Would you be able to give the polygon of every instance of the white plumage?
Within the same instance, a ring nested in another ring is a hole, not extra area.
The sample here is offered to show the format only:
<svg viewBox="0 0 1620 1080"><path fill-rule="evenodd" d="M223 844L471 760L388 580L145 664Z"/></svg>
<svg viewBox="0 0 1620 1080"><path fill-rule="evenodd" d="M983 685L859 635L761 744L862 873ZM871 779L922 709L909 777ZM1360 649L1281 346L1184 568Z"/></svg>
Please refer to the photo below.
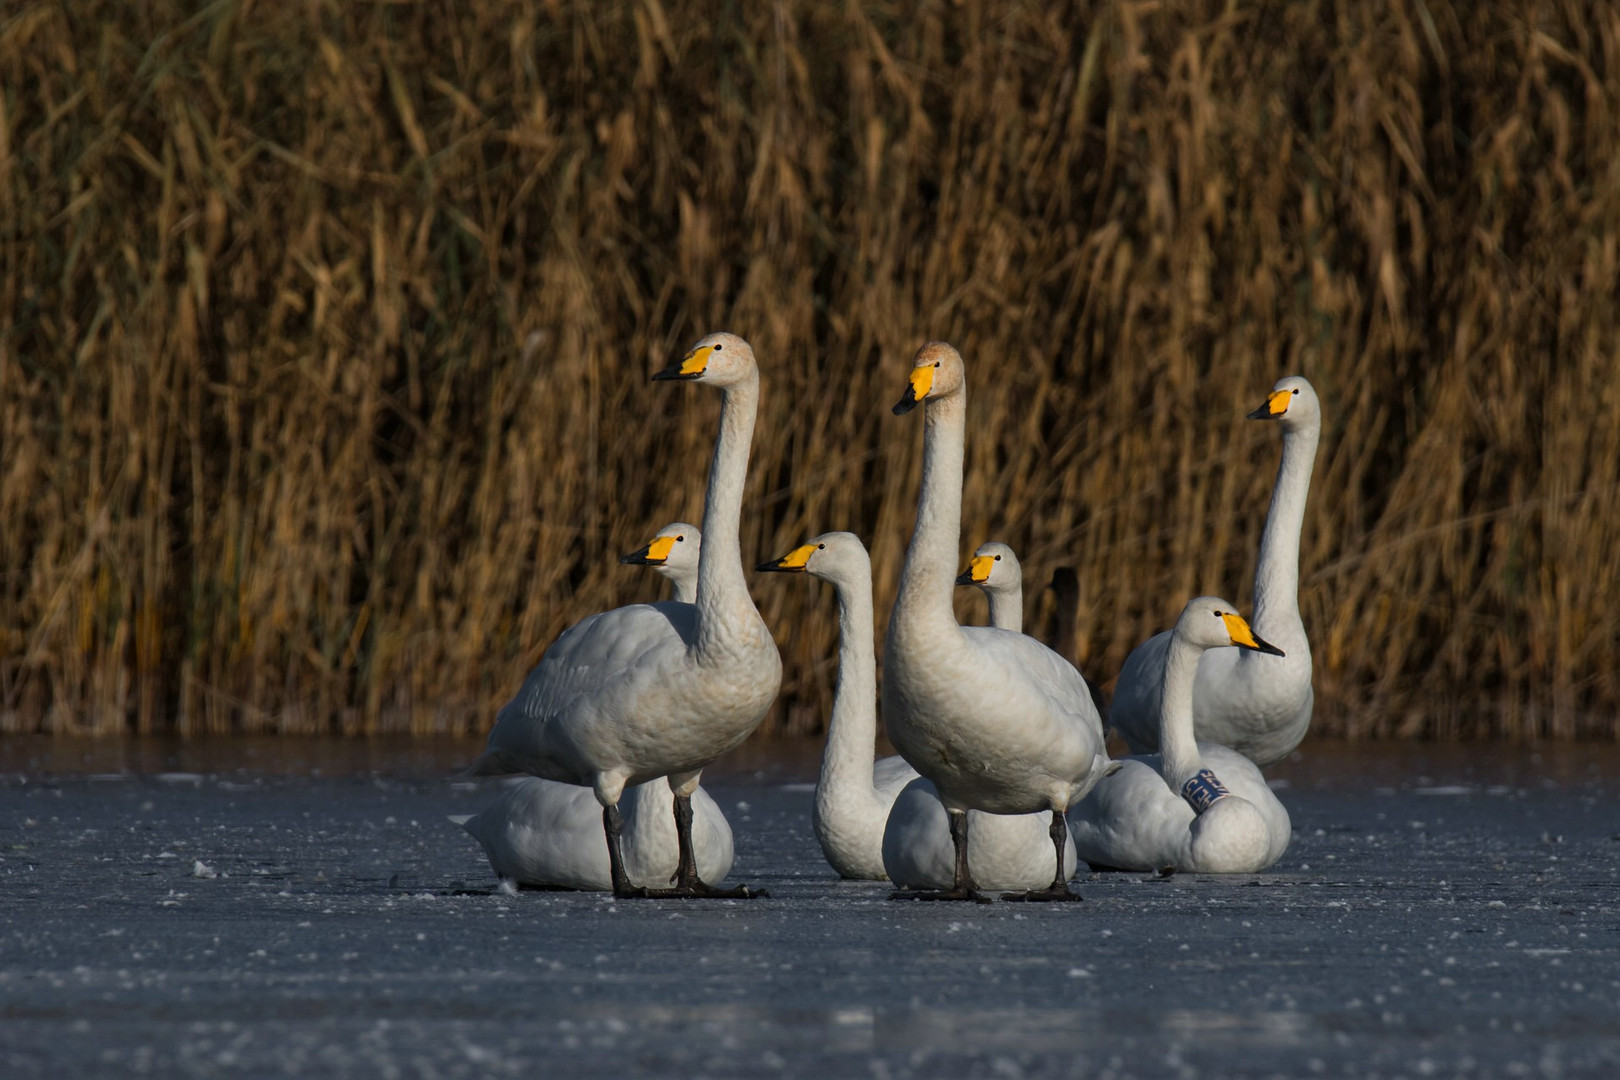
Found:
<svg viewBox="0 0 1620 1080"><path fill-rule="evenodd" d="M617 806L625 785L668 776L678 822L705 765L739 745L762 720L779 690L781 667L777 650L747 591L741 564L738 528L748 455L758 403L758 372L751 349L741 338L720 332L704 338L677 363L654 378L710 382L724 391L719 433L710 472L695 603L634 604L593 615L574 625L553 643L512 701L499 712L477 772L524 772L547 779L591 786L602 807L610 852L617 847ZM689 866L674 890L675 895L713 894ZM631 896L627 881L614 892Z"/></svg>
<svg viewBox="0 0 1620 1080"><path fill-rule="evenodd" d="M1254 582L1254 631L1285 651L1286 658L1216 647L1205 653L1198 669L1193 705L1198 738L1225 745L1263 766L1281 760L1297 746L1307 731L1313 708L1311 652L1298 605L1300 535L1321 424L1320 401L1307 379L1293 375L1278 381L1263 405L1248 418L1276 420L1283 431L1283 453L1262 538ZM1156 749L1160 693L1171 633L1166 630L1141 644L1129 654L1116 684L1109 717L1135 753Z"/></svg>
<svg viewBox="0 0 1620 1080"><path fill-rule="evenodd" d="M762 571L805 573L833 585L838 605L840 629L838 678L813 811L813 827L828 863L846 879L890 880L910 886L950 885L953 855L946 814L932 786L898 755L873 760L876 731L876 689L871 573L869 555L857 536L843 531L820 535L778 559L760 565ZM1053 873L1048 814L1002 816L974 813L968 857L976 881L995 888L1028 888L1046 885ZM1070 873L1076 863L1071 843L1068 853Z"/></svg>
<svg viewBox="0 0 1620 1080"><path fill-rule="evenodd" d="M604 841L601 808L590 788L527 776L513 784L475 815L451 818L481 843L496 875L522 885L593 890L612 889L610 858ZM667 887L678 866L678 841L673 814L674 796L663 778L626 787L620 803L623 818L622 844L627 876L634 886ZM648 545L621 557L621 562L649 566L672 583L676 602L690 603L694 600L701 542L700 530L687 523L673 523L662 528ZM700 786L692 793L693 843L699 877L710 884L722 881L730 871L734 852L732 831L718 805Z"/></svg>
<svg viewBox="0 0 1620 1080"><path fill-rule="evenodd" d="M1193 720L1199 659L1208 650L1228 646L1275 655L1276 648L1257 636L1226 601L1202 596L1188 603L1169 638L1160 709L1160 753L1126 758L1118 771L1104 778L1068 815L1080 856L1096 867L1146 871L1165 868L1200 873L1245 873L1265 869L1282 855L1292 835L1289 817L1251 760L1221 745L1195 740Z"/></svg>
<svg viewBox="0 0 1620 1080"><path fill-rule="evenodd" d="M941 897L970 898L974 891L967 864L968 809L1006 814L1051 811L1053 884L1037 898L1073 898L1065 884L1063 811L1086 794L1108 767L1099 715L1086 684L1073 665L1033 638L1001 629L960 626L950 600L959 540L966 398L963 360L952 346L934 341L918 352L898 413L926 402L923 475L916 522L886 638L883 707L889 738L919 773L933 782L951 819L957 860L953 888Z"/></svg>

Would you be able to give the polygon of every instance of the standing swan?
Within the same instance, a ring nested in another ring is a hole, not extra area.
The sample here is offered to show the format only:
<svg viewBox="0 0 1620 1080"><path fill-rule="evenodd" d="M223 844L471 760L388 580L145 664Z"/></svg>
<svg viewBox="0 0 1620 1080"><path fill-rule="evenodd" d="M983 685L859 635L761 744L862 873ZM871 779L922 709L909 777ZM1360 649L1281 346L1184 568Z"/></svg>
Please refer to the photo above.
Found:
<svg viewBox="0 0 1620 1080"><path fill-rule="evenodd" d="M1011 547L1004 543L991 541L978 546L969 562L969 566L955 579L958 586L976 586L986 595L989 606L988 625L1018 633L1022 632L1023 614L1021 565Z"/></svg>
<svg viewBox="0 0 1620 1080"><path fill-rule="evenodd" d="M1201 681L1200 658L1205 650L1233 646L1281 658L1281 650L1258 637L1227 601L1203 596L1188 603L1169 638L1160 707L1159 754L1127 758L1118 771L1102 780L1069 814L1080 855L1096 867L1132 870L1172 869L1203 873L1250 873L1266 868L1282 855L1290 839L1290 819L1251 760L1223 746L1194 740L1195 683Z"/></svg>
<svg viewBox="0 0 1620 1080"><path fill-rule="evenodd" d="M590 788L525 776L475 815L451 817L481 844L496 875L521 885L594 890L612 889L610 859L602 841L600 809ZM672 816L673 794L662 778L626 787L621 802L626 873L633 885L667 885L678 868L678 840ZM676 603L693 602L702 537L696 527L684 522L665 526L648 545L619 559L623 563L651 566L673 584ZM733 833L718 804L700 787L693 792L693 843L699 877L708 882L722 881L731 869L734 851Z"/></svg>
<svg viewBox="0 0 1620 1080"><path fill-rule="evenodd" d="M900 898L978 899L968 864L968 809L1010 814L1049 810L1054 877L1046 891L1011 895L1031 899L1079 899L1067 886L1064 861L1067 832L1063 813L1094 786L1108 767L1099 715L1079 671L1034 638L1000 629L959 625L950 600L959 542L966 399L964 363L957 351L948 344L932 341L918 352L896 415L926 402L923 473L916 522L886 636L883 706L888 734L905 759L934 784L948 813L955 857L952 889L939 892L895 894Z"/></svg>
<svg viewBox="0 0 1620 1080"><path fill-rule="evenodd" d="M1303 740L1313 709L1311 652L1298 607L1299 541L1321 425L1321 404L1309 381L1298 375L1279 380L1263 404L1247 418L1278 421L1283 433L1283 453L1262 538L1254 582L1254 631L1287 652L1275 657L1233 648L1213 648L1199 662L1193 707L1198 738L1231 747L1261 767L1285 758ZM1156 749L1160 694L1172 636L1168 631L1157 634L1133 650L1120 671L1111 708L1111 719L1135 753Z"/></svg>
<svg viewBox="0 0 1620 1080"><path fill-rule="evenodd" d="M821 534L780 558L761 564L758 570L806 574L833 584L838 603L840 630L838 678L813 811L813 826L827 861L846 879L892 880L913 886L951 880L953 857L947 817L932 786L898 755L872 761L876 730L876 675L870 558L857 536L844 531ZM975 878L1007 889L1046 885L1050 876L1049 824L1044 814L1005 816L974 813L968 859ZM1071 843L1066 854L1071 873L1077 861Z"/></svg>
<svg viewBox="0 0 1620 1080"><path fill-rule="evenodd" d="M757 411L759 380L753 352L741 337L721 332L707 336L654 380L706 381L723 390L720 426L709 477L695 604L630 605L591 616L570 628L549 648L514 699L501 710L475 772L520 772L592 787L602 808L615 897L752 896L748 889L717 890L698 878L691 836L691 799L703 767L741 743L761 721L780 688L781 666L776 646L748 593L740 561L739 522L748 455ZM666 776L671 788L681 856L673 889L633 888L626 875L620 841L623 824L618 805L624 786Z"/></svg>

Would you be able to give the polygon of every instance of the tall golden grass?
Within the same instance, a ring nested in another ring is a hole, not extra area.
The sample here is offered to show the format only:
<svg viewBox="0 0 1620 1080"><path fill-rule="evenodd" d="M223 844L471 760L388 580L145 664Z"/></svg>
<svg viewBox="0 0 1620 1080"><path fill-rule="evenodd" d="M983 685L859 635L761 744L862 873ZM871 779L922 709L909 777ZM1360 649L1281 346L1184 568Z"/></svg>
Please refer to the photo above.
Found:
<svg viewBox="0 0 1620 1080"><path fill-rule="evenodd" d="M1620 367L1620 12L1609 2L956 3L420 2L8 3L0 30L0 720L7 731L478 732L553 636L580 615L655 591L613 560L667 519L698 518L717 406L712 393L649 385L646 375L704 331L727 327L752 339L766 386L743 527L745 551L765 556L825 528L855 529L873 548L880 613L892 596L916 497L921 425L888 417L913 349L936 336L963 348L972 380L963 544L999 537L1017 547L1033 582L1072 564L1082 585L1081 663L1106 685L1130 648L1202 590L1245 600L1278 452L1275 428L1241 421L1279 375L1304 372L1324 396L1328 418L1304 535L1302 600L1316 649L1319 731L1359 737L1620 734ZM783 642L789 682L772 731L817 731L831 690L835 629L827 596L764 579L753 590Z"/></svg>

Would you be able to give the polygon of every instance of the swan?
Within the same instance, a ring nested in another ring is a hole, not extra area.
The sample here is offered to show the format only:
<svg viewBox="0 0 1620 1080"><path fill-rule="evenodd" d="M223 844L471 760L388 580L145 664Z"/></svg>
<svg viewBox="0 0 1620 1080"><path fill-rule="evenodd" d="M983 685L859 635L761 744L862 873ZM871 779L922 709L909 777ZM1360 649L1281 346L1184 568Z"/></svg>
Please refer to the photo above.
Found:
<svg viewBox="0 0 1620 1080"><path fill-rule="evenodd" d="M829 864L845 879L894 880L907 885L950 884L954 858L947 816L931 784L898 755L872 761L876 730L876 674L870 557L859 539L849 532L831 532L816 537L779 558L760 564L760 571L804 574L831 583L836 594L840 626L838 678L812 816L815 833ZM967 860L975 879L993 887L1013 889L1045 885L1052 875L1049 824L1045 814L1002 816L974 812ZM1077 864L1071 842L1066 853L1070 875Z"/></svg>
<svg viewBox="0 0 1620 1080"><path fill-rule="evenodd" d="M1134 870L1172 869L1200 873L1251 873L1271 865L1282 855L1290 839L1290 819L1253 762L1223 745L1194 740L1194 715L1200 659L1206 650L1232 646L1280 658L1282 650L1258 637L1228 602L1212 597L1200 597L1187 604L1169 638L1160 709L1159 754L1130 757L1068 813L1080 855L1095 867Z"/></svg>
<svg viewBox="0 0 1620 1080"><path fill-rule="evenodd" d="M695 604L637 604L591 615L566 631L552 644L511 702L501 709L474 774L521 773L591 787L601 807L615 897L757 896L744 886L722 891L700 879L692 846L692 796L705 766L743 742L762 720L778 693L782 667L775 643L747 591L740 558L739 523L748 456L757 410L760 378L753 352L743 339L727 332L709 335L653 379L705 382L719 387L724 395L707 490ZM621 844L623 821L618 805L626 785L645 782L665 775L672 790L680 854L675 884L670 890L633 887L626 875Z"/></svg>
<svg viewBox="0 0 1620 1080"><path fill-rule="evenodd" d="M1273 657L1233 648L1213 648L1200 661L1193 700L1197 735L1202 740L1224 744L1263 767L1284 759L1306 734L1313 708L1311 651L1298 607L1299 541L1321 425L1321 403L1310 383L1299 375L1278 380L1263 405L1247 415L1249 419L1277 421L1283 433L1283 452L1262 537L1254 581L1254 631L1286 651L1286 656ZM1116 682L1110 718L1135 753L1157 749L1159 696L1169 652L1170 632L1161 632L1131 651Z"/></svg>
<svg viewBox="0 0 1620 1080"><path fill-rule="evenodd" d="M948 814L955 859L950 890L895 893L896 898L980 899L968 865L969 809L1008 814L1050 811L1053 879L1045 890L1005 895L1009 898L1064 900L1079 899L1067 886L1065 810L1088 792L1111 765L1104 751L1101 721L1085 682L1073 665L1030 636L992 627L961 627L954 615L950 599L959 542L966 401L965 372L961 354L944 342L930 342L918 352L903 395L892 411L900 415L924 403L924 466L916 522L887 631L882 702L888 736L908 762L933 783Z"/></svg>
<svg viewBox="0 0 1620 1080"><path fill-rule="evenodd" d="M876 670L871 573L869 554L856 536L845 531L823 534L781 557L758 565L759 571L806 574L833 584L839 612L839 662L837 682L812 815L813 828L828 863L844 878L869 880L886 880L882 849L885 822L898 794L919 774L898 755L873 760L876 731Z"/></svg>
<svg viewBox="0 0 1620 1080"><path fill-rule="evenodd" d="M481 844L496 875L522 885L594 890L612 889L610 860L602 838L601 810L590 788L525 776L476 814L451 817ZM672 815L674 794L662 779L626 787L620 804L624 822L623 845L626 874L633 885L667 885L678 868L678 842ZM620 558L621 563L650 566L672 583L676 602L693 602L702 536L696 526L678 522L663 527L649 544ZM699 878L709 882L721 882L730 871L734 855L733 833L721 809L701 786L692 793L693 843Z"/></svg>
<svg viewBox="0 0 1620 1080"><path fill-rule="evenodd" d="M958 586L976 586L986 595L989 606L989 625L1017 633L1022 633L1023 615L1021 566L1011 547L1004 543L991 541L982 544L975 550L967 568L955 579Z"/></svg>
<svg viewBox="0 0 1620 1080"><path fill-rule="evenodd" d="M527 776L514 783L475 815L451 817L481 844L496 876L522 885L587 890L613 889L610 859L602 838L602 811L590 788ZM666 886L678 871L678 839L673 815L674 797L669 785L661 779L626 787L620 802L623 824L622 845L625 875L633 886ZM692 793L692 839L698 876L705 882L720 882L730 871L734 857L733 833L720 807L701 786Z"/></svg>
<svg viewBox="0 0 1620 1080"><path fill-rule="evenodd" d="M701 532L696 526L683 522L675 522L662 527L647 545L620 557L620 563L649 566L672 584L674 602L689 605L695 603L701 546Z"/></svg>

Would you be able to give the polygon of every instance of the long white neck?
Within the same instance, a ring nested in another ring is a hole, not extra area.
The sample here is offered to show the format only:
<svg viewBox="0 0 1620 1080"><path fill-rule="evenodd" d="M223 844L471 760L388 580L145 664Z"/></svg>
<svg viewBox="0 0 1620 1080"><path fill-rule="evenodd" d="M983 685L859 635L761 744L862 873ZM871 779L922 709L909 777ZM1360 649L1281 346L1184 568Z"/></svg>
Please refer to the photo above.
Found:
<svg viewBox="0 0 1620 1080"><path fill-rule="evenodd" d="M839 663L835 693L816 794L817 807L824 820L843 806L874 798L873 765L877 717L876 700L876 669L871 575L869 563L848 578L835 581L839 619Z"/></svg>
<svg viewBox="0 0 1620 1080"><path fill-rule="evenodd" d="M1282 457L1262 537L1254 585L1254 617L1251 623L1257 633L1271 641L1292 645L1304 635L1298 605L1300 538L1320 428L1318 421L1284 433Z"/></svg>
<svg viewBox="0 0 1620 1080"><path fill-rule="evenodd" d="M673 586L673 592L672 599L677 603L692 604L696 602L697 588L696 575L688 571L684 573L672 573L666 575Z"/></svg>
<svg viewBox="0 0 1620 1080"><path fill-rule="evenodd" d="M989 605L989 626L1018 633L1022 633L1023 617L1022 594L1021 587L1015 588L1011 587L986 589Z"/></svg>
<svg viewBox="0 0 1620 1080"><path fill-rule="evenodd" d="M1183 784L1204 768L1194 734L1193 694L1198 665L1203 650L1172 633L1164 670L1160 720L1159 747L1161 758L1160 771L1167 784L1179 795Z"/></svg>
<svg viewBox="0 0 1620 1080"><path fill-rule="evenodd" d="M955 393L925 403L924 462L915 528L907 552L891 621L891 630L896 624L958 627L951 603L959 547L964 443L966 392L964 387Z"/></svg>
<svg viewBox="0 0 1620 1080"><path fill-rule="evenodd" d="M725 647L731 628L758 617L744 579L739 537L741 504L758 403L759 385L757 372L751 372L747 378L724 389L719 429L712 460L702 525L703 542L699 559L696 602L698 609L698 653L709 654Z"/></svg>

